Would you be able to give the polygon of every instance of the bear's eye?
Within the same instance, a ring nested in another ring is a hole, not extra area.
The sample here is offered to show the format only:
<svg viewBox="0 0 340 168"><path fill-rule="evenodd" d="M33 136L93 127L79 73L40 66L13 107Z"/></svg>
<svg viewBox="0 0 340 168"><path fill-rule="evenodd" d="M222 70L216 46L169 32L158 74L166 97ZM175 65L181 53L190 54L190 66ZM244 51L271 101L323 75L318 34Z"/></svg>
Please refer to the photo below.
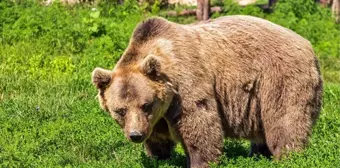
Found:
<svg viewBox="0 0 340 168"><path fill-rule="evenodd" d="M118 108L120 109L116 109L113 111L123 117L125 116L127 110L125 109L127 108Z"/></svg>
<svg viewBox="0 0 340 168"><path fill-rule="evenodd" d="M143 111L148 113L151 112L153 104L151 103L146 103L142 105L141 108Z"/></svg>

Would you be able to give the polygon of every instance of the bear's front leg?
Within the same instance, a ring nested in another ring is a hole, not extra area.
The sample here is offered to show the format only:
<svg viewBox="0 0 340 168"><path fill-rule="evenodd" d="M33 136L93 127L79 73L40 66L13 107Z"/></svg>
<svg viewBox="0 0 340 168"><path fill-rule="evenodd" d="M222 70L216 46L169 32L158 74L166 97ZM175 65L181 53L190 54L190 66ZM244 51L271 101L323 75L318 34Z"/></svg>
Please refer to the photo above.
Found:
<svg viewBox="0 0 340 168"><path fill-rule="evenodd" d="M223 147L223 132L222 127L221 120L218 116L217 111L211 111L207 109L202 109L195 111L185 111L180 119L178 123L178 133L182 140L182 144L186 152L187 157L187 161L188 167L195 168L204 168L209 166L209 162L216 162L222 153Z"/></svg>
<svg viewBox="0 0 340 168"><path fill-rule="evenodd" d="M175 143L171 138L166 120L163 118L158 121L158 122L155 126L153 131L149 138L145 141L144 145L147 152L148 156L153 157L160 160L169 159L173 150Z"/></svg>
<svg viewBox="0 0 340 168"><path fill-rule="evenodd" d="M175 143L169 140L170 141L162 142L154 142L151 140L147 140L144 144L145 148L147 152L148 156L153 157L154 157L157 159L162 160L169 159L173 150Z"/></svg>

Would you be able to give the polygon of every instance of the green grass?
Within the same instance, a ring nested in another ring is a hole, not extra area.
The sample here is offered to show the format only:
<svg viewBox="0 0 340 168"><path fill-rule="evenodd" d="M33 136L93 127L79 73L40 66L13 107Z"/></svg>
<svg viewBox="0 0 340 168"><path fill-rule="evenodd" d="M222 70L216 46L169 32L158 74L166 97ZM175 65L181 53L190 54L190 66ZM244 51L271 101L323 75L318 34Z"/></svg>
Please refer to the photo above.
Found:
<svg viewBox="0 0 340 168"><path fill-rule="evenodd" d="M118 7L107 5L98 6L99 15L89 7L64 7L60 5L54 5L50 7L43 7L26 3L20 4L15 4L3 1L0 5L0 153L0 167L180 167L185 166L185 156L182 148L178 145L171 160L157 161L147 157L141 145L128 142L119 127L106 113L101 110L95 97L97 92L91 83L91 72L96 67L112 68L127 45L130 36L133 29L138 22L150 14L146 11L141 10L133 3ZM339 34L339 29L332 25L330 14L322 20L315 19L322 25L312 24L304 30L301 25L311 22L310 18L297 18L295 14L291 18L290 23L283 23L283 14L277 13L265 15L253 7L242 9L231 6L230 10L221 14L249 13L261 16L282 24L293 29L311 40L321 61L321 65L325 81L323 107L320 117L313 131L309 146L301 153L294 153L285 160L277 162L262 158L252 158L246 157L249 150L249 142L242 140L225 140L225 153L221 159L221 163L212 167L340 167L340 92L339 67L339 51L333 43L338 38L334 34ZM170 18L179 22L191 22L184 18ZM319 26L323 26L326 30L322 30Z"/></svg>
<svg viewBox="0 0 340 168"><path fill-rule="evenodd" d="M257 4L268 4L268 0L257 0L256 3Z"/></svg>

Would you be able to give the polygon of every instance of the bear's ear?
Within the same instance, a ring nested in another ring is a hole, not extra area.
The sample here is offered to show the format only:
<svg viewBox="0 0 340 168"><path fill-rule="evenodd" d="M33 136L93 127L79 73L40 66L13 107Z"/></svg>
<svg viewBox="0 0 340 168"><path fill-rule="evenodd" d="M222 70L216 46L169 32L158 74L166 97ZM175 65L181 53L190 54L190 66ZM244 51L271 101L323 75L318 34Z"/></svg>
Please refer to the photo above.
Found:
<svg viewBox="0 0 340 168"><path fill-rule="evenodd" d="M102 89L106 87L111 81L112 77L112 73L114 72L100 68L95 68L93 72L92 73L92 82L98 89Z"/></svg>
<svg viewBox="0 0 340 168"><path fill-rule="evenodd" d="M143 73L148 76L152 78L157 78L155 77L160 76L161 69L161 65L160 61L157 57L153 55L149 55L143 60L140 66L142 73Z"/></svg>

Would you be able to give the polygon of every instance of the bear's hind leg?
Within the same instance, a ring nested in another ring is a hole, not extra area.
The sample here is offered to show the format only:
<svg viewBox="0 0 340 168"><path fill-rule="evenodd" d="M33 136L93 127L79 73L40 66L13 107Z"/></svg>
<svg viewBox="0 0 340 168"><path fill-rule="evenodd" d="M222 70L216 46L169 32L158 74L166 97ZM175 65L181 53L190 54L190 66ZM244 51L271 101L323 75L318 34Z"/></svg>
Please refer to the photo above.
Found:
<svg viewBox="0 0 340 168"><path fill-rule="evenodd" d="M274 128L273 128L268 132L266 134L266 141L268 145L269 150L270 150L274 157L274 159L279 160L284 156L291 152L297 152L301 150L307 143L308 135L308 131L304 130L302 131L301 129L292 127L293 128L289 129L290 125L286 125L284 126L278 126ZM295 129L295 131L294 132L290 131L286 131L288 126L288 130L290 130Z"/></svg>
<svg viewBox="0 0 340 168"><path fill-rule="evenodd" d="M272 154L269 149L266 143L259 143L251 142L251 149L249 155L251 157L253 157L255 155L261 155L266 157L269 158L273 155Z"/></svg>

